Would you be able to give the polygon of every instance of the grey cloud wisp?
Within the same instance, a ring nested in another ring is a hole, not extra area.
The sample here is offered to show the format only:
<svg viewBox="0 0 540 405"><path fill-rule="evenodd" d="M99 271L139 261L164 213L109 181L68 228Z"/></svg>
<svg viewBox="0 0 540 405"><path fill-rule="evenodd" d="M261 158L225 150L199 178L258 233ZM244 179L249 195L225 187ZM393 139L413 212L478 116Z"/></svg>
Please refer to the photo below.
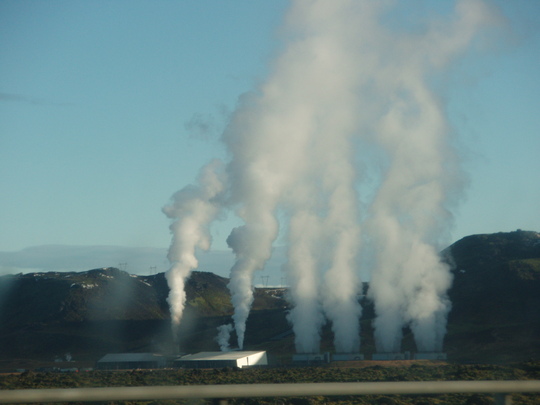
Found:
<svg viewBox="0 0 540 405"><path fill-rule="evenodd" d="M164 211L173 221L171 227L173 238L168 256L172 266L167 275L171 292L169 299L174 329L180 321L185 300L184 282L197 265L196 250L210 248L208 227L221 211L233 211L244 223L230 232L227 242L237 258L230 271L229 289L235 310L233 320L239 348L243 347L246 322L253 300L253 281L255 272L265 267L279 234L287 244L288 253L285 267L290 286L290 321L294 330L297 353L319 352L321 326L327 321L331 322L336 352L351 353L360 351L361 274L370 274L370 298L375 302L376 318L374 323L377 351L389 352L400 351L402 326L410 325L419 351L441 351L450 305L446 293L451 283L450 271L436 253L452 224L452 211L465 183L441 99L430 85L473 45L475 37L480 30L498 23L494 13L480 0L457 1L451 15L423 21L419 29L412 30L392 24L393 3L351 0L302 0L293 2L281 28L285 46L272 64L268 77L252 92L242 95L221 138L230 156L222 166L216 161L205 167L198 183L178 192ZM370 263L369 268L361 268L360 263ZM220 346L228 347L221 337Z"/></svg>

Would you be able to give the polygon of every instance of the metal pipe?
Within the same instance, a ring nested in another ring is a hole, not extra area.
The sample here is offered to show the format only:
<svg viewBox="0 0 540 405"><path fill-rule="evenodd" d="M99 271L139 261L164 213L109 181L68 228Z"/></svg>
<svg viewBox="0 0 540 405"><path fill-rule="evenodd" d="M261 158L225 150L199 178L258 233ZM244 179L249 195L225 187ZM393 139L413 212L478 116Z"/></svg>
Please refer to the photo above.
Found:
<svg viewBox="0 0 540 405"><path fill-rule="evenodd" d="M540 392L540 380L524 380L520 381L434 381L412 382L369 382L347 383L319 383L211 385L169 386L137 387L72 388L68 389L44 389L0 390L0 403L10 403L92 401L145 400L202 398L215 399L250 397L330 396L343 395L443 394L462 393L481 393L500 394Z"/></svg>

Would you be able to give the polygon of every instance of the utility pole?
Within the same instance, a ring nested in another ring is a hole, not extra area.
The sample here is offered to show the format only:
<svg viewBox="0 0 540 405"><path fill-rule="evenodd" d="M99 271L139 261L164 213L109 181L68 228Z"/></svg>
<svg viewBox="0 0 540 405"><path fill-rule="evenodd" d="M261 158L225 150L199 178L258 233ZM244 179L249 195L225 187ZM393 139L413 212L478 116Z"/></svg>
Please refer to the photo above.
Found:
<svg viewBox="0 0 540 405"><path fill-rule="evenodd" d="M268 283L269 276L261 276L261 280L263 284L264 287L267 287Z"/></svg>

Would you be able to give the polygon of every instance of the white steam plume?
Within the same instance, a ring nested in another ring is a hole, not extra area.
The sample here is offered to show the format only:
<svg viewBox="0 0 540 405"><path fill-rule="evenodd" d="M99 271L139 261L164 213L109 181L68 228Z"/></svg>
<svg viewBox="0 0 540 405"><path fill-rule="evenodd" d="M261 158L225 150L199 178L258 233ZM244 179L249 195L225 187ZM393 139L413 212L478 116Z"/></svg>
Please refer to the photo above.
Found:
<svg viewBox="0 0 540 405"><path fill-rule="evenodd" d="M294 306L289 315L295 334L296 351L301 352L315 352L319 351L320 331L325 315L332 324L335 351L346 353L356 352L360 349L359 320L361 313L359 298L361 284L358 276L357 255L360 248L360 220L358 191L357 140L370 113L360 95L372 79L362 73L373 65L372 57L364 52L359 40L372 24L371 19L377 8L368 3L353 1L295 1L287 19L287 28L292 40L277 64L280 90L295 102L288 108L298 118L286 128L292 128L291 138L303 139L303 149L296 152L297 167L301 168L294 178L285 200L286 207L291 216L289 242L290 297Z"/></svg>
<svg viewBox="0 0 540 405"><path fill-rule="evenodd" d="M380 187L371 207L369 234L373 239L377 263L371 277L370 294L374 301L377 317L374 323L377 350L383 352L399 352L401 343L401 328L409 323L414 334L417 349L421 351L441 351L446 327L446 316L450 308L446 293L451 284L450 270L439 258L438 251L452 224L451 206L463 183L463 176L459 168L457 154L449 136L449 130L441 102L429 87L429 81L433 74L442 69L467 48L480 28L495 21L492 12L480 1L459 1L456 6L456 15L451 21L432 24L420 35L400 35L385 43L386 52L391 52L393 63L379 66L376 79L382 114L376 125L377 133L376 143L385 151L387 164Z"/></svg>
<svg viewBox="0 0 540 405"><path fill-rule="evenodd" d="M272 251L272 245L278 233L278 223L275 213L285 179L283 171L276 168L276 159L280 152L280 146L286 139L279 130L278 114L273 113L271 103L264 97L254 94L245 94L223 135L223 139L232 155L232 159L227 168L227 172L231 182L231 204L238 206L237 213L245 222L243 226L233 229L227 240L237 259L230 271L229 288L234 309L233 319L238 341L238 348L243 348L246 323L253 300L253 276L255 271L262 270ZM285 166L287 162L279 162Z"/></svg>
<svg viewBox="0 0 540 405"><path fill-rule="evenodd" d="M253 292L252 288L253 274L256 270L261 270L268 259L270 258L272 242L277 234L277 221L270 217L268 226L272 226L272 230L268 231L250 224L233 229L227 240L228 245L231 247L236 256L236 261L230 271L230 280L228 286L231 293L231 299L234 309L233 319L238 341L238 346L241 350L243 347L246 323L253 300Z"/></svg>
<svg viewBox="0 0 540 405"><path fill-rule="evenodd" d="M197 248L206 250L210 248L211 242L208 226L218 215L220 208L220 198L225 189L225 185L221 161L214 160L201 169L197 185L190 185L180 190L171 197L171 203L162 208L165 215L174 220L170 226L172 239L168 254L168 259L171 265L170 269L165 274L170 290L168 300L171 315L173 335L176 341L178 329L182 316L186 300L185 289L185 282L193 269L197 268L198 262L195 254Z"/></svg>
<svg viewBox="0 0 540 405"><path fill-rule="evenodd" d="M340 350L350 351L358 349L358 318L360 311L357 298L359 284L356 279L354 264L359 240L357 196L355 188L354 149L351 141L357 129L359 119L357 97L360 76L354 70L358 57L351 40L357 32L356 22L350 18L350 12L357 9L354 2L295 2L288 16L284 32L292 38L274 65L272 73L256 94L245 96L223 138L233 155L228 173L231 180L233 201L240 204L239 214L247 225L232 232L229 242L238 259L231 271L231 290L235 307L235 326L241 348L246 318L252 301L251 284L254 270L262 269L271 252L271 245L277 235L276 211L280 206L291 215L290 262L291 297L295 306L290 316L296 333L297 351L318 351L318 330L321 323L320 304L319 274L329 268L331 283L326 284L327 297L322 303L339 336ZM302 230L295 229L297 223L303 223L302 227L314 228L319 221L325 228L312 235L304 235ZM321 249L329 251L324 258ZM346 330L339 325L352 325Z"/></svg>
<svg viewBox="0 0 540 405"><path fill-rule="evenodd" d="M362 244L372 247L375 264L371 277L370 295L376 306L375 334L378 351L400 351L402 326L411 325L419 351L440 350L449 308L446 292L452 279L436 253L452 222L451 208L464 183L441 102L431 87L452 61L469 48L478 30L495 22L492 12L479 0L460 0L450 19L431 19L410 31L411 19L401 26L393 7L403 4L391 1L345 0L299 0L292 3L281 32L286 41L267 78L255 91L243 95L222 137L230 158L226 168L228 185L198 200L211 211L200 220L191 210L178 226L178 234L187 225L203 230L218 210L215 195L227 194L227 208L234 208L245 224L233 230L227 240L237 258L230 272L229 287L234 307L233 319L239 348L243 348L246 323L253 300L253 275L265 267L280 229L278 215L288 218L288 264L292 309L288 316L295 334L297 352L319 352L321 329L326 317L333 325L335 351L349 353L359 351L360 283L358 257ZM206 246L187 236L181 246L190 247L182 260L170 260L189 272L196 263L194 248ZM359 191L368 188L370 196L361 195Z"/></svg>
<svg viewBox="0 0 540 405"><path fill-rule="evenodd" d="M234 329L233 325L231 324L227 324L217 327L218 333L218 334L215 339L219 346L221 351L230 351L230 337L231 333Z"/></svg>
<svg viewBox="0 0 540 405"><path fill-rule="evenodd" d="M292 326L295 336L295 347L297 353L319 353L320 341L320 329L324 323L324 318L321 307L318 262L317 257L319 253L316 248L320 232L319 218L309 212L299 211L294 214L290 221L289 229L288 278L290 284L289 291L289 299L294 306L288 315L288 319Z"/></svg>

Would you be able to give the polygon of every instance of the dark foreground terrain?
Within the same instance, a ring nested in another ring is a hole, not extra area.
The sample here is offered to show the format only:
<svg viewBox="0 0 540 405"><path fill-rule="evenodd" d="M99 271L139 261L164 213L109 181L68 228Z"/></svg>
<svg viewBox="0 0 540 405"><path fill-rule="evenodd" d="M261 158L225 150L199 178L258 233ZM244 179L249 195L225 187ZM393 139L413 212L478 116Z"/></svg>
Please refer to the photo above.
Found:
<svg viewBox="0 0 540 405"><path fill-rule="evenodd" d="M389 362L377 364L368 361L349 364L345 362L335 363L325 367L274 368L256 369L234 369L230 368L201 370L143 370L108 372L96 371L74 373L49 373L29 372L0 375L0 391L6 389L43 388L108 387L123 386L127 387L142 386L229 384L326 382L423 381L480 380L523 380L540 379L540 362L527 362L508 366L485 365L459 365L419 361ZM433 405L437 404L458 405L485 405L494 403L490 395L473 394L420 396L414 395L374 395L364 396L279 398L279 389L276 389L276 398L231 399L230 404L283 404L304 405L337 404ZM513 394L513 405L536 405L540 403L540 394ZM136 402L132 401L116 402L123 404L200 404L212 402L203 400L191 401L154 401Z"/></svg>

